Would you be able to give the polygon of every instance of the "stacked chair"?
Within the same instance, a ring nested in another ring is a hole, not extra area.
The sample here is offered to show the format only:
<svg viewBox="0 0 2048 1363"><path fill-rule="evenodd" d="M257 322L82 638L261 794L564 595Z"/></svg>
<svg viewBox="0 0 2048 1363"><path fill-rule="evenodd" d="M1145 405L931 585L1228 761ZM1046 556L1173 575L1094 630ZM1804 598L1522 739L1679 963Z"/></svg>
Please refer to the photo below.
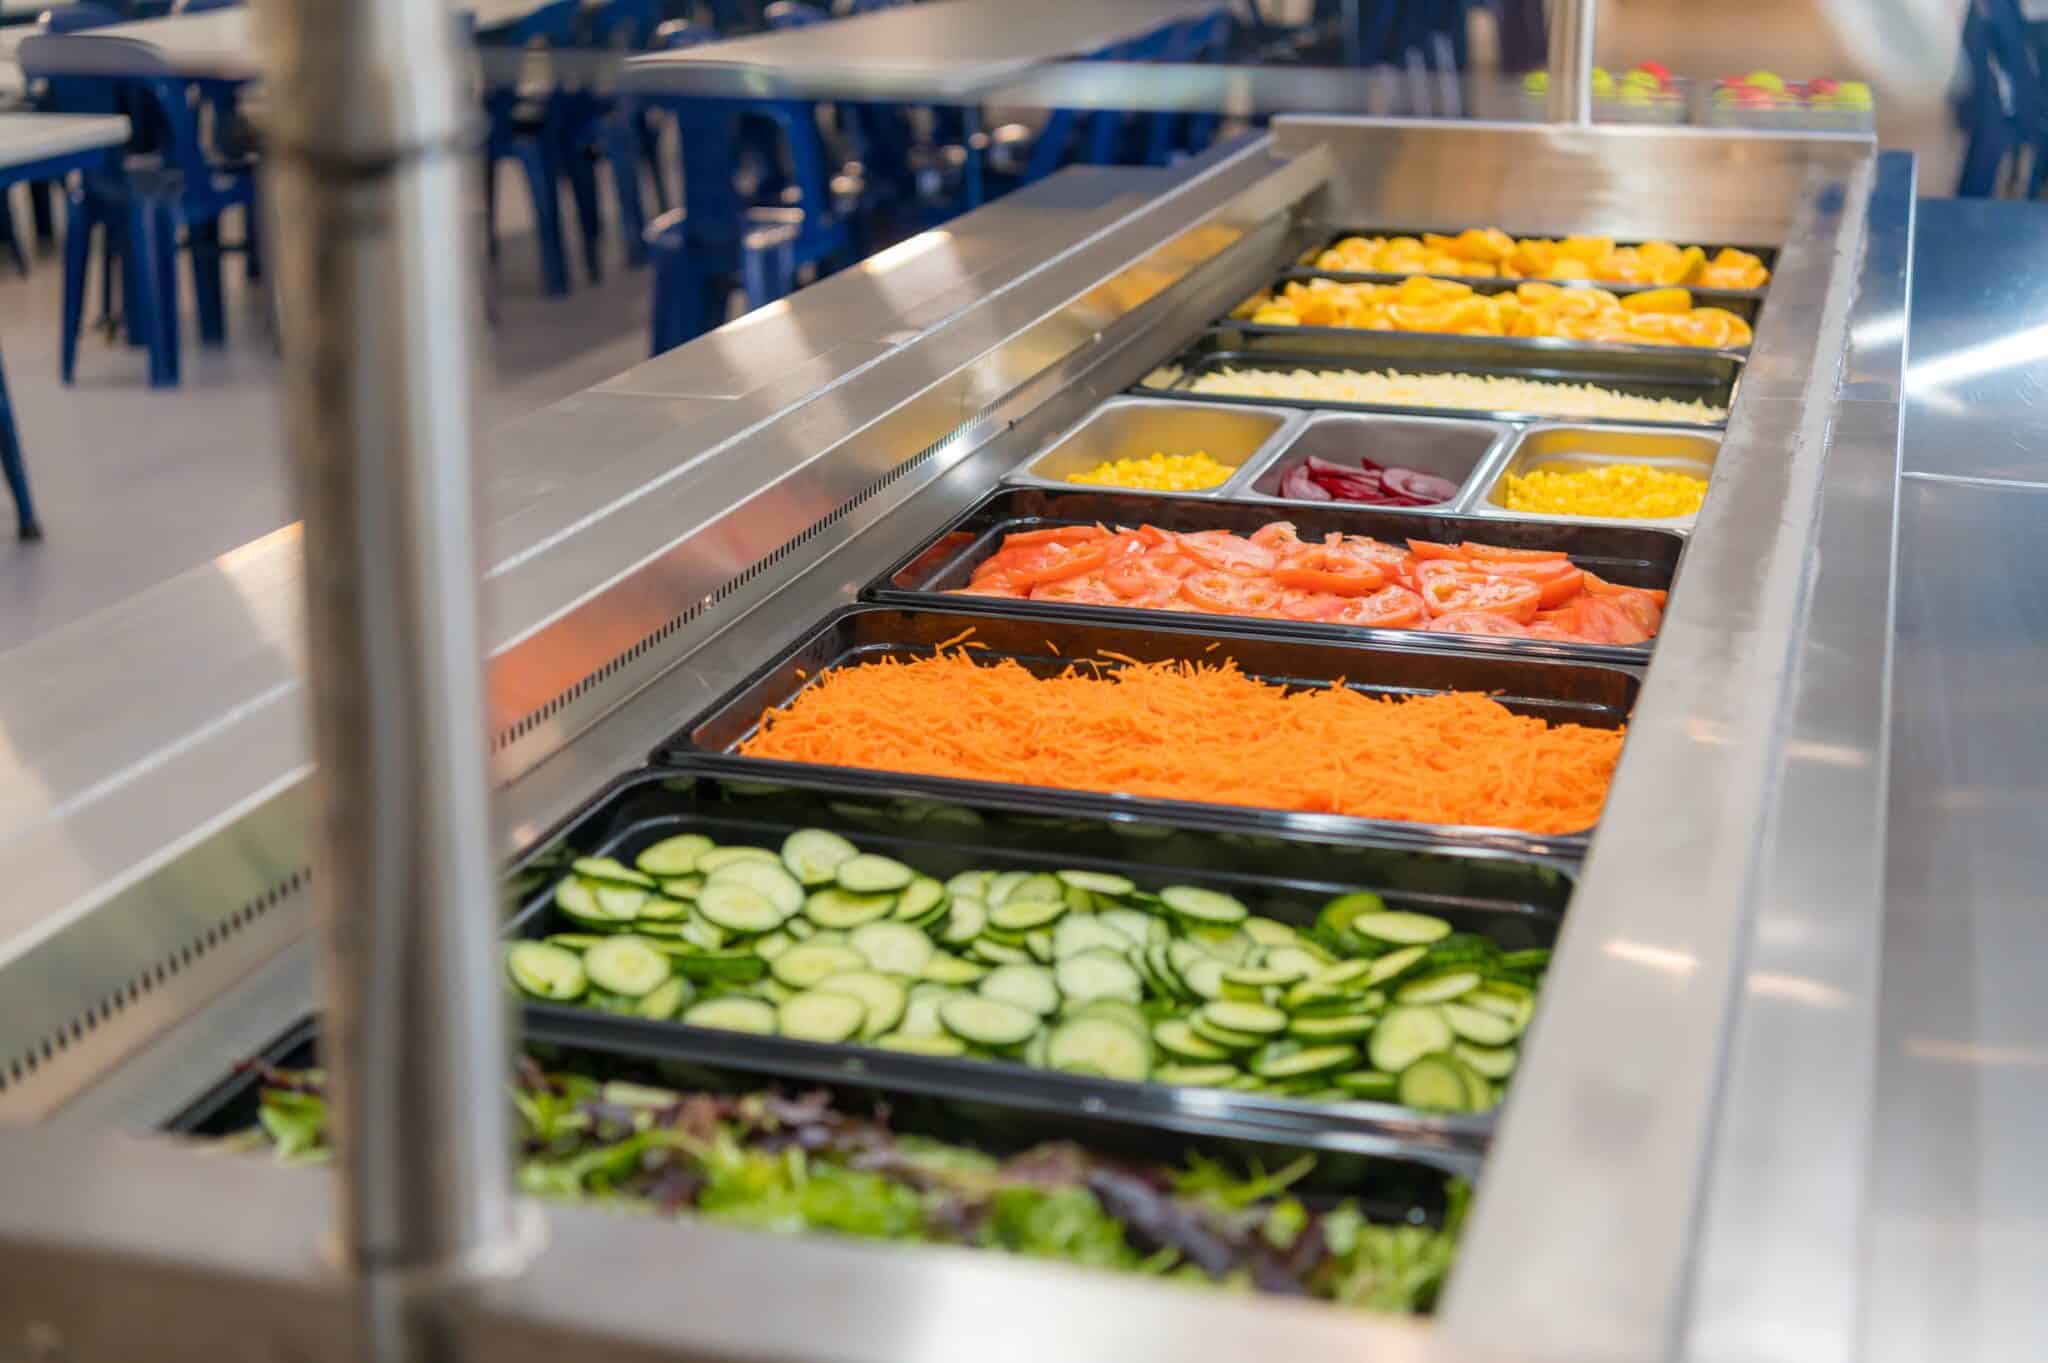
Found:
<svg viewBox="0 0 2048 1363"><path fill-rule="evenodd" d="M2048 174L2048 99L2044 99L2043 73L2048 71L2048 46L2022 16L2014 0L1971 0L1964 21L1962 39L1964 82L1956 113L1968 137L1956 193L1962 197L2038 197Z"/></svg>

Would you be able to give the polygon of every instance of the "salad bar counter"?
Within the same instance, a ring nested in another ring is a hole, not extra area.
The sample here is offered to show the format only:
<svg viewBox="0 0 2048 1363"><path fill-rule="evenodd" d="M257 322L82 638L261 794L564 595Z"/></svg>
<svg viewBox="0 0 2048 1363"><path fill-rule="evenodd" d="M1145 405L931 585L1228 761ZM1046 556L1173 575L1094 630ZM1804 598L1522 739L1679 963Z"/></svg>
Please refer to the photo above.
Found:
<svg viewBox="0 0 2048 1363"><path fill-rule="evenodd" d="M1777 1266L1853 1237L1861 1201L1813 1169L1863 1140L1870 1069L1847 1048L1821 1114L1755 1080L1743 1057L1808 1036L1809 1017L1763 1007L1748 962L1790 924L1877 948L1892 493L1912 166L1850 136L1287 119L1174 171L1070 172L901 246L491 437L484 476L490 693L506 894L499 975L523 1045L502 1090L546 1241L527 1273L478 1289L471 1346L499 1358L1050 1359L1721 1359L1771 1337L1824 1342L1804 1357L1853 1357L1855 1256L1833 1257L1796 1297L1771 1291ZM146 1185L166 1226L241 1188L266 1208L214 1247L220 1263L311 1301L329 1110L311 955L295 534L283 532L168 588L155 605L182 628L127 649L150 703L103 675L70 704L126 717L28 792L0 865L20 892L0 916L0 1112L38 1125L0 1155L39 1186L100 1160L107 1207ZM0 1320L66 1310L61 1270L101 1229L55 1233L35 1191L0 1216ZM1850 963L1773 978L1835 1008L1873 1008ZM313 1310L263 1324L276 1347L325 1355ZM1838 758L1825 800L1787 799L1802 760ZM104 1124L184 1134L102 1149Z"/></svg>

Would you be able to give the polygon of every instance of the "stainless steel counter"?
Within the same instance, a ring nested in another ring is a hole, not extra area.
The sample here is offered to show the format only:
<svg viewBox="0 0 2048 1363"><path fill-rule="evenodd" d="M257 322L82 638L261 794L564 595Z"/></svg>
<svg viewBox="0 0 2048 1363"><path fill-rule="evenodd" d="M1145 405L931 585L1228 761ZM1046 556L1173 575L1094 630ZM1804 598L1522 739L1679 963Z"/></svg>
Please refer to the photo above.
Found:
<svg viewBox="0 0 2048 1363"><path fill-rule="evenodd" d="M2032 490L1921 476L1906 422L1907 480L1896 483L1913 214L1911 164L1848 138L1282 119L1269 136L1191 168L1063 174L491 437L484 474L495 625L491 676L507 852L524 845L1097 403L1137 379L1284 261L1315 222L1496 222L1512 231L1594 230L1777 246L1778 271L1624 755L1482 1188L1450 1298L1433 1326L1351 1319L1271 1300L1202 1295L936 1251L752 1239L695 1226L609 1225L551 1210L554 1244L528 1276L487 1297L476 1331L499 1359L578 1354L917 1360L956 1357L963 1338L996 1357L1236 1359L1267 1345L1300 1357L1490 1360L1796 1359L1998 1354L2022 1341L2043 1198L2022 1187L2020 1116L2041 1043L2029 992L1988 1010L1978 991L2023 982L2029 740L2017 684L2044 624L2024 595L1956 597L1937 571L1915 586L1915 544L1941 564L1964 536L2019 548ZM90 1265L138 1198L173 1224L226 1193L221 1166L110 1143L90 1127L153 1122L302 1013L314 995L302 927L295 544L284 532L134 606L0 660L7 755L0 874L29 890L0 908L0 1111L51 1119L52 1131L0 1139L0 1160L36 1188L104 1164L98 1195L77 1216L54 1194L1 1207L0 1309L92 1310ZM228 1237L184 1301L242 1275L317 1298L322 1283L290 1257L307 1228L294 1219ZM1893 500L1901 507L1900 681L1923 671L1949 688L1891 684ZM653 1256L696 1262L682 1296L651 1298L633 1266ZM312 1195L263 1178L282 1215L307 1217ZM137 1253L175 1258L175 1236L155 1230ZM1958 1344L1952 1313L1977 1308L1976 1339ZM1956 884L1981 890L1969 904L1933 901ZM127 671L100 665L119 637ZM2022 370L2048 356L2019 340Z"/></svg>
<svg viewBox="0 0 2048 1363"><path fill-rule="evenodd" d="M2041 403L2048 384L2048 264L2040 252L2048 209L2020 203L1928 201L1921 204L1915 251L1897 537L1896 666L1891 708L1891 791L1867 1250L1870 1268L1861 1357L1879 1363L1931 1357L1986 1360L2048 1357L2048 1319L2039 1292L2048 1271L2048 1180L2041 1175L2039 1134L2048 1122L2048 997L2037 981L2048 947L2041 888L2048 875L2048 738L2042 678L2048 675L2048 597L2032 564L2048 533L2048 440Z"/></svg>

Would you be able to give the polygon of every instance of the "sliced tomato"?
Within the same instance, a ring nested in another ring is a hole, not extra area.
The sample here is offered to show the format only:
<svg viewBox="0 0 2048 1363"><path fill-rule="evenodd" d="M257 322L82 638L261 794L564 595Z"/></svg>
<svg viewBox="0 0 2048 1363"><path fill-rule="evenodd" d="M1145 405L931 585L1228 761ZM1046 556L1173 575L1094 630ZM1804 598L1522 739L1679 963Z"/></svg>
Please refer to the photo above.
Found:
<svg viewBox="0 0 2048 1363"><path fill-rule="evenodd" d="M1523 563L1568 560L1566 553L1562 551L1527 549L1490 545L1466 540L1461 547L1466 557L1476 562Z"/></svg>
<svg viewBox="0 0 2048 1363"><path fill-rule="evenodd" d="M1107 543L1092 543L1073 547L1057 544L1047 546L1051 551L1046 562L1031 575L1032 587L1054 583L1093 572L1107 564L1109 548Z"/></svg>
<svg viewBox="0 0 2048 1363"><path fill-rule="evenodd" d="M1249 537L1250 543L1283 554L1300 542L1294 524L1286 521L1274 521L1263 526Z"/></svg>
<svg viewBox="0 0 2048 1363"><path fill-rule="evenodd" d="M1289 589L1282 591L1274 613L1283 618L1302 621L1319 622L1330 620L1346 607L1350 598L1332 593L1313 590Z"/></svg>
<svg viewBox="0 0 2048 1363"><path fill-rule="evenodd" d="M1542 608L1556 607L1581 593L1586 574L1566 559L1555 560L1489 562L1483 564L1486 570L1498 576L1510 576L1537 583L1541 591Z"/></svg>
<svg viewBox="0 0 2048 1363"><path fill-rule="evenodd" d="M1111 537L1111 532L1105 527L1098 525L1086 526L1060 526L1013 533L1005 537L1004 548L1048 543L1069 544L1080 544Z"/></svg>
<svg viewBox="0 0 2048 1363"><path fill-rule="evenodd" d="M975 584L964 588L954 589L945 594L956 594L1015 599L1022 599L1025 595L1025 591L1006 585L987 585Z"/></svg>
<svg viewBox="0 0 2048 1363"><path fill-rule="evenodd" d="M1582 631L1589 635L1600 635L1602 641L1626 646L1647 642L1651 636L1613 598L1589 597L1578 604Z"/></svg>
<svg viewBox="0 0 2048 1363"><path fill-rule="evenodd" d="M1140 607L1157 605L1174 598L1179 591L1179 577L1165 569L1156 558L1140 553L1119 556L1114 554L1102 574L1103 583L1130 605Z"/></svg>
<svg viewBox="0 0 2048 1363"><path fill-rule="evenodd" d="M1432 632L1509 637L1528 637L1532 629L1503 615L1474 610L1466 610L1443 614L1432 620L1426 628Z"/></svg>
<svg viewBox="0 0 2048 1363"><path fill-rule="evenodd" d="M1414 558L1421 561L1444 560L1464 560L1467 556L1463 546L1409 538L1406 542Z"/></svg>
<svg viewBox="0 0 2048 1363"><path fill-rule="evenodd" d="M1409 628L1421 626L1425 617L1424 601L1417 593L1402 585L1389 585L1369 595L1346 599L1339 610L1330 617L1331 622L1381 628Z"/></svg>
<svg viewBox="0 0 2048 1363"><path fill-rule="evenodd" d="M1417 565L1416 572L1425 606L1432 618L1465 611L1480 611L1501 615L1523 624L1532 623L1541 605L1541 589L1533 582L1475 571L1468 565L1438 561L1425 561Z"/></svg>
<svg viewBox="0 0 2048 1363"><path fill-rule="evenodd" d="M1647 591L1632 590L1609 599L1648 637L1655 637L1660 630L1663 609Z"/></svg>
<svg viewBox="0 0 2048 1363"><path fill-rule="evenodd" d="M1192 574L1180 581L1180 596L1199 609L1221 614L1246 615L1266 615L1277 609L1282 599L1282 589L1272 582L1212 568Z"/></svg>
<svg viewBox="0 0 2048 1363"><path fill-rule="evenodd" d="M1148 550L1169 544L1173 538L1170 533L1145 523L1134 531L1126 530L1121 533L1135 535Z"/></svg>
<svg viewBox="0 0 2048 1363"><path fill-rule="evenodd" d="M1645 595L1661 608L1668 602L1668 592L1664 590L1632 587L1610 582L1587 570L1585 576L1585 590L1593 595L1615 597L1634 592Z"/></svg>
<svg viewBox="0 0 2048 1363"><path fill-rule="evenodd" d="M1272 550L1225 531L1218 530L1179 535L1176 540L1179 551L1207 568L1242 574L1257 574L1270 571L1276 562L1276 557Z"/></svg>
<svg viewBox="0 0 2048 1363"><path fill-rule="evenodd" d="M1127 606L1129 602L1109 588L1099 577L1075 577L1069 579L1041 584L1030 589L1027 599L1072 604Z"/></svg>
<svg viewBox="0 0 2048 1363"><path fill-rule="evenodd" d="M1273 571L1272 576L1280 585L1305 591L1327 592L1342 596L1359 596L1375 591L1385 584L1386 576L1381 567L1370 557L1349 546L1325 543L1320 545L1303 545L1287 555Z"/></svg>
<svg viewBox="0 0 2048 1363"><path fill-rule="evenodd" d="M1526 627L1525 634L1528 638L1557 642L1579 642L1578 634L1539 619L1536 623Z"/></svg>

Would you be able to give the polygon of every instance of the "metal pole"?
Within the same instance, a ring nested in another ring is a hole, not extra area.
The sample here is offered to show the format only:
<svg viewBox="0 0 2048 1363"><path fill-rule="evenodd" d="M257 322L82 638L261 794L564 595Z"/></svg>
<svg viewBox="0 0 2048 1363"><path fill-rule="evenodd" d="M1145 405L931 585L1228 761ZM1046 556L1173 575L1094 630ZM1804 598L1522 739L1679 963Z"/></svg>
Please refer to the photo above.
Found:
<svg viewBox="0 0 2048 1363"><path fill-rule="evenodd" d="M1588 125L1592 123L1592 80L1597 22L1595 0L1551 0L1549 9L1548 116L1550 123Z"/></svg>
<svg viewBox="0 0 2048 1363"><path fill-rule="evenodd" d="M339 1253L362 1286L367 1353L382 1360L439 1354L437 1322L451 1287L516 1257L507 1102L507 1008L493 963L498 952L471 452L473 261L464 193L473 139L472 105L449 12L439 0L257 0L265 58L270 174L286 372L286 426L301 478L311 700L323 821L316 880L322 929L324 1057L332 1072L342 1184Z"/></svg>

